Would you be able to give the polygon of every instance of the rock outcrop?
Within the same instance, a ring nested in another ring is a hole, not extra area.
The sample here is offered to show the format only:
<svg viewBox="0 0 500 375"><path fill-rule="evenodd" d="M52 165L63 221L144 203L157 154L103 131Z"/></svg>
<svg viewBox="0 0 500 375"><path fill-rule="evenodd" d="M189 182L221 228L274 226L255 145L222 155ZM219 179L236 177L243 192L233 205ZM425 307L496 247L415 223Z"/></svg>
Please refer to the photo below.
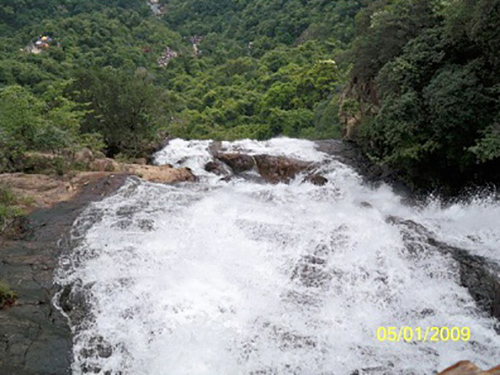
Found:
<svg viewBox="0 0 500 375"><path fill-rule="evenodd" d="M410 251L417 252L422 250L420 243L427 243L438 251L453 258L459 264L460 282L463 287L467 288L479 308L495 318L500 320L500 277L500 267L481 256L473 255L463 249L457 248L438 241L433 236L425 227L413 221L390 216L387 221L400 227L403 231L403 240Z"/></svg>
<svg viewBox="0 0 500 375"><path fill-rule="evenodd" d="M17 238L8 238L4 234L0 235L0 275L14 290L20 298L14 306L0 310L0 374L19 375L59 375L71 373L70 366L72 359L72 337L67 321L51 303L56 291L53 284L53 272L57 264L60 253L74 221L89 202L99 200L109 195L121 186L126 179L127 175L104 175L99 178L90 180L82 186L80 192L74 199L56 204L54 207L35 210L24 221L22 231ZM54 195L59 188L65 190L64 186L52 185L44 199L55 200ZM36 176L34 178L26 183L36 183ZM51 202L41 200L47 204Z"/></svg>
<svg viewBox="0 0 500 375"><path fill-rule="evenodd" d="M231 174L231 172L230 172L225 164L217 160L215 161L211 161L207 163L204 167L205 171L221 176L227 176Z"/></svg>
<svg viewBox="0 0 500 375"><path fill-rule="evenodd" d="M53 273L56 268L64 237L68 235L74 221L89 202L99 200L109 195L119 188L129 176L135 175L151 182L168 183L195 181L195 177L188 168L173 168L169 166L157 166L133 164L123 164L107 158L95 159L92 154L84 150L77 156L78 162L95 170L88 172L71 171L63 176L53 175L16 173L0 175L0 184L7 184L18 197L27 197L25 211L35 210L25 218L15 223L16 228L0 233L0 278L13 288L20 298L14 305L0 310L0 374L19 375L58 375L71 373L70 366L72 360L71 333L66 320L52 304L52 300L56 292L53 285Z"/></svg>
<svg viewBox="0 0 500 375"><path fill-rule="evenodd" d="M254 157L249 155L236 153L219 153L216 157L218 160L228 165L235 174L238 174L252 170L256 167L256 161Z"/></svg>
<svg viewBox="0 0 500 375"><path fill-rule="evenodd" d="M500 365L487 371L483 371L471 362L469 361L461 361L439 373L438 375L500 375Z"/></svg>
<svg viewBox="0 0 500 375"><path fill-rule="evenodd" d="M70 200L80 192L87 184L92 183L102 178L117 175L130 176L134 175L151 182L163 183L193 182L197 179L188 168L173 168L170 166L156 166L132 164L121 164L111 159L97 159L93 162L100 162L92 165L95 167L95 171L89 172L71 172L64 176L37 174L14 173L10 174L0 174L0 184L4 184L10 187L17 196L23 196L28 197L30 202L29 206L33 209L50 207L57 203Z"/></svg>
<svg viewBox="0 0 500 375"><path fill-rule="evenodd" d="M120 172L124 172L130 174L135 175L149 182L164 183L193 182L197 181L197 177L193 174L189 168L174 168L170 165L156 166L132 164L124 164L120 165Z"/></svg>
<svg viewBox="0 0 500 375"><path fill-rule="evenodd" d="M216 173L220 170L216 162L221 162L228 166L234 174L239 175L246 172L255 171L260 175L265 182L276 184L277 183L288 183L300 173L304 172L311 171L317 166L313 163L299 160L282 156L260 155L250 155L239 153L217 153L215 155L216 161L208 163L206 167L208 171ZM305 180L318 185L324 185L327 181L325 178L317 174L311 173Z"/></svg>
<svg viewBox="0 0 500 375"><path fill-rule="evenodd" d="M158 166L148 165L144 162L136 164L119 163L112 159L106 158L101 159L94 159L89 165L89 170L97 172L109 172L124 173L137 176L147 181L159 183L193 182L197 180L189 168L174 168L170 165L166 165Z"/></svg>
<svg viewBox="0 0 500 375"><path fill-rule="evenodd" d="M318 186L322 186L328 183L328 179L321 175L316 173L313 173L308 175L304 178L303 182L309 182L313 184Z"/></svg>
<svg viewBox="0 0 500 375"><path fill-rule="evenodd" d="M306 162L290 158L279 156L258 155L254 156L259 174L268 182L273 183L285 182L286 183L296 177L299 173L310 170L314 167L313 163Z"/></svg>

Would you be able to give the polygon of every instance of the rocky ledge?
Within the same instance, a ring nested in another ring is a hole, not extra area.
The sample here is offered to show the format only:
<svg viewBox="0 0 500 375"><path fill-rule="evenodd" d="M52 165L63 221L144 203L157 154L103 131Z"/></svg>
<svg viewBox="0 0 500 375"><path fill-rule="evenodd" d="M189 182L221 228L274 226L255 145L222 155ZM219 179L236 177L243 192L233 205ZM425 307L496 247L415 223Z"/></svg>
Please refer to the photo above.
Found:
<svg viewBox="0 0 500 375"><path fill-rule="evenodd" d="M471 254L466 250L451 246L437 240L434 237L425 227L411 220L406 220L391 216L386 219L387 222L397 226L402 230L403 240L406 246L411 252L416 254L425 251L421 244L428 244L432 249L452 258L457 264L460 277L460 283L463 287L467 288L470 294L475 301L478 308L492 317L500 321L500 267L483 257ZM499 322L498 329L500 335L500 324Z"/></svg>
<svg viewBox="0 0 500 375"><path fill-rule="evenodd" d="M99 159L92 166L91 171L81 172L72 171L63 176L39 174L12 173L8 174L0 174L0 183L9 186L17 196L27 196L31 200L30 207L35 209L50 207L57 203L70 200L82 191L86 185L96 182L105 177L118 176L137 176L147 181L159 183L173 183L189 181L196 181L196 178L188 168L173 168L169 165L163 166L157 166L133 164L120 164L111 159Z"/></svg>
<svg viewBox="0 0 500 375"><path fill-rule="evenodd" d="M104 198L121 186L126 179L126 175L102 176L83 185L81 191L71 200L56 204L51 208L40 208L28 215L20 225L20 230L14 238L4 234L0 238L0 275L19 294L19 300L15 306L0 311L0 325L2 329L0 336L0 374L19 375L57 375L70 373L71 353L71 334L66 320L51 303L55 291L53 285L53 272L56 266L60 250L59 241L68 234L73 222L88 203ZM41 195L38 199L46 204L56 196L57 185L49 185L53 195Z"/></svg>
<svg viewBox="0 0 500 375"><path fill-rule="evenodd" d="M5 183L17 194L30 197L32 212L22 219L16 221L10 229L0 234L0 276L18 294L19 299L15 305L0 310L0 374L17 375L58 375L71 373L72 347L71 333L66 318L51 304L56 291L53 285L53 272L56 267L60 253L74 221L89 203L103 199L118 189L131 174L153 182L171 183L196 180L195 176L186 168L175 169L169 166L160 167L134 164L120 164L108 159L101 159L104 171L84 172L71 172L65 177L16 173L0 175L0 183ZM101 169L96 164L93 169Z"/></svg>

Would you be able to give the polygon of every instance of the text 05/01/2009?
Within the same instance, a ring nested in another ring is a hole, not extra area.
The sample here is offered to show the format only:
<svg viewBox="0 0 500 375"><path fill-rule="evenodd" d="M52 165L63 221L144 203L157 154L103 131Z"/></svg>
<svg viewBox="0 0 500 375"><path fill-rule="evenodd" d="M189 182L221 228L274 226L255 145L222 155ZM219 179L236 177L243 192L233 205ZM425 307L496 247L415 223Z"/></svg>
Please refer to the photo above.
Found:
<svg viewBox="0 0 500 375"><path fill-rule="evenodd" d="M376 334L377 339L381 342L446 342L451 341L456 342L461 341L466 342L471 339L471 331L469 327L416 327L405 326L401 327L378 327Z"/></svg>

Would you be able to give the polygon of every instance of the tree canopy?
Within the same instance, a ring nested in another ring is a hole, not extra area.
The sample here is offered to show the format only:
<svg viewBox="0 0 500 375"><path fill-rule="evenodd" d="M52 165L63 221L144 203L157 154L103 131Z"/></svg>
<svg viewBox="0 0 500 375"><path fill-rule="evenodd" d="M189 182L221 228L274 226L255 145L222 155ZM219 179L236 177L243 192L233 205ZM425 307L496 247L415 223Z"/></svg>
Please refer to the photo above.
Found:
<svg viewBox="0 0 500 375"><path fill-rule="evenodd" d="M150 151L153 143L167 134L180 137L225 139L250 138L264 139L281 135L310 138L340 137L344 127L359 124L346 132L375 162L391 166L413 183L429 184L445 180L451 183L500 179L498 165L500 158L500 65L499 46L500 2L496 0L338 0L334 1L264 0L170 0L151 11L145 1L47 0L43 4L30 0L6 0L0 10L0 94L17 105L2 103L0 142L22 142L11 147L20 152L51 144L54 149L79 145L90 137L98 137L108 155L143 156Z"/></svg>

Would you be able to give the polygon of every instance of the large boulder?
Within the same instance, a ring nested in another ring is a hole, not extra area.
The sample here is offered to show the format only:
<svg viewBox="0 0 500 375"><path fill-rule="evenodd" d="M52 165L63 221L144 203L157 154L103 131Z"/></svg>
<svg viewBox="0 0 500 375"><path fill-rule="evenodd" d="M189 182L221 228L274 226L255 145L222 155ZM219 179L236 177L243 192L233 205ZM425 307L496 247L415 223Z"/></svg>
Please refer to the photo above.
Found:
<svg viewBox="0 0 500 375"><path fill-rule="evenodd" d="M244 172L249 171L255 168L256 162L254 157L246 154L232 153L218 153L216 156L217 159L222 162L229 166L235 174L243 173Z"/></svg>
<svg viewBox="0 0 500 375"><path fill-rule="evenodd" d="M91 150L87 148L83 148L75 152L73 159L74 159L74 162L85 165L85 166L89 164L93 159L94 161L94 156Z"/></svg>
<svg viewBox="0 0 500 375"><path fill-rule="evenodd" d="M302 172L310 170L314 167L313 163L298 160L281 156L257 155L253 157L256 163L259 174L268 182L273 183L278 183L282 182L286 183L296 177L296 175Z"/></svg>
<svg viewBox="0 0 500 375"><path fill-rule="evenodd" d="M131 164L123 164L121 167L121 171L136 175L147 181L159 183L195 182L198 178L193 174L189 168L173 168L169 165L157 166Z"/></svg>
<svg viewBox="0 0 500 375"><path fill-rule="evenodd" d="M234 174L241 174L245 172L257 171L264 181L271 183L287 183L294 178L301 172L311 171L316 165L313 163L299 160L282 156L260 155L252 155L237 153L216 153L216 162L209 162L206 167L211 170L215 170L217 165L217 161L221 162L230 167ZM316 174L311 174L306 180L318 185L323 185L328 181L323 177Z"/></svg>
<svg viewBox="0 0 500 375"><path fill-rule="evenodd" d="M103 158L101 159L96 159L90 162L88 166L88 167L90 171L99 172L108 172L119 171L120 167L119 163L112 159L108 158Z"/></svg>
<svg viewBox="0 0 500 375"><path fill-rule="evenodd" d="M208 172L213 173L220 176L227 176L231 174L228 167L223 163L217 160L213 161L211 161L205 164L204 169Z"/></svg>
<svg viewBox="0 0 500 375"><path fill-rule="evenodd" d="M327 182L328 184L328 179L321 175L316 173L311 173L304 178L303 182L308 182L318 186L324 186Z"/></svg>

